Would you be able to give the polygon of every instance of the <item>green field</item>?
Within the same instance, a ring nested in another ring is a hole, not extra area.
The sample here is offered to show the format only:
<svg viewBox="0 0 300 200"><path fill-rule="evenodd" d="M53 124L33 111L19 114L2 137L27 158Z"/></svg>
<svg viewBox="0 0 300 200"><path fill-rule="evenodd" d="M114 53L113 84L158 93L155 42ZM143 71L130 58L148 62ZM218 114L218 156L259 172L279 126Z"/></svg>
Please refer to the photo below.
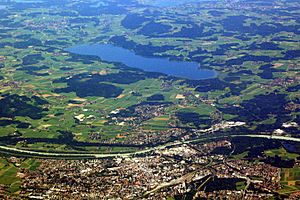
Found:
<svg viewBox="0 0 300 200"><path fill-rule="evenodd" d="M134 142L131 138L138 138L143 131L161 133L175 128L190 129L206 129L225 121L241 121L246 123L245 127L234 128L233 132L239 134L247 132L268 134L282 128L288 135L292 131L281 126L292 124L299 119L298 65L299 67L298 42L300 38L298 31L299 25L297 10L278 13L274 5L274 16L269 13L264 14L265 5L255 4L253 11L228 8L223 2L208 2L179 7L174 10L151 7L158 15L148 14L134 1L127 5L108 1L107 5L119 9L119 14L109 9L99 15L94 0L88 3L90 14L85 13L83 2L67 1L63 3L39 4L25 4L23 9L15 9L16 4L4 3L7 7L0 20L1 27L4 31L0 36L0 138L4 145L11 145L26 149L35 149L49 151L91 151L101 153L114 150L104 147L99 147L98 143L128 144ZM102 44L107 43L130 50L143 57L177 60L183 62L192 61L198 63L201 68L216 71L216 77L200 80L192 80L147 72L102 60L98 57L73 54L64 49L81 44ZM273 3L284 10L297 7L297 2L281 1ZM272 156L279 154L284 158L295 158L296 155L270 150L265 154ZM159 104L168 103L158 114L152 114L160 108L148 105L155 102ZM283 23L277 23L272 17L287 19ZM150 100L154 95L160 95L161 100ZM6 137L15 137L10 144L6 141ZM122 148L120 144L120 152L135 150ZM293 132L299 131L299 126L295 126ZM160 141L159 134L155 135L155 140ZM116 111L122 114L112 116ZM190 14L191 8L196 13Z"/></svg>
<svg viewBox="0 0 300 200"><path fill-rule="evenodd" d="M5 158L1 158L0 161L0 184L5 185L3 186L7 187L7 192L11 194L12 195L17 195L21 185L21 172L24 173L23 170L27 170L31 171L35 170L39 167L39 163L37 160L31 159L25 159L19 163L20 162L14 163L16 162L9 161Z"/></svg>
<svg viewBox="0 0 300 200"><path fill-rule="evenodd" d="M291 153L287 152L284 148L279 148L281 149L274 149L266 151L265 150L265 155L273 157L276 155L281 157L283 159L295 159L300 156L298 155L300 154Z"/></svg>
<svg viewBox="0 0 300 200"><path fill-rule="evenodd" d="M281 183L283 186L283 187L279 192L283 194L288 194L300 191L300 168L298 167L293 167L295 168L287 169L282 169L281 172Z"/></svg>

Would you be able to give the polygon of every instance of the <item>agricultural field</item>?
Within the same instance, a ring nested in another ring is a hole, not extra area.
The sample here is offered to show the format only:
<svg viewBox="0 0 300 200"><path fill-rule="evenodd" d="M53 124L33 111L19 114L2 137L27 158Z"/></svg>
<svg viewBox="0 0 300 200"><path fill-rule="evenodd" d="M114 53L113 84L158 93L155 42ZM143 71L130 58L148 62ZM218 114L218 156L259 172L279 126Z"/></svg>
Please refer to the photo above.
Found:
<svg viewBox="0 0 300 200"><path fill-rule="evenodd" d="M142 144L143 132L154 132L156 138L152 143L159 139L160 133L173 129L206 129L225 121L238 121L246 123L244 127L235 128L234 133L271 133L279 129L286 134L293 134L299 131L299 71L299 30L298 9L286 13L284 9L297 6L297 2L285 2L281 5L275 1L271 4L262 5L249 3L229 4L204 2L184 5L170 9L165 4L152 6L147 2L132 1L118 4L108 0L100 10L94 0L88 3L67 1L60 3L39 2L35 3L1 3L7 7L1 14L2 31L0 41L1 89L0 108L0 139L3 144L26 149L43 149L53 151L87 151L86 146L97 146L101 143L127 145L131 143ZM190 61L198 64L203 72L201 79L186 73L185 78L168 75L170 69L164 74L157 72L138 69L118 62L106 61L97 56L86 47L83 54L70 52L69 48L76 49L76 45L87 44L92 45L108 43L135 52L137 59L160 59L176 61L183 65L190 65ZM162 140L166 142L183 136L169 136ZM263 12L264 8L273 9L268 12ZM244 9L233 9L239 5ZM51 12L55 6L55 13ZM88 13L85 8L90 8Z"/></svg>
<svg viewBox="0 0 300 200"><path fill-rule="evenodd" d="M283 188L278 192L285 194L296 192L300 191L300 181L299 183L300 177L300 171L299 167L295 167L293 168L282 169L281 172L281 183L283 184Z"/></svg>
<svg viewBox="0 0 300 200"><path fill-rule="evenodd" d="M20 189L21 183L21 179L25 177L24 176L26 171L32 171L36 170L39 166L39 162L33 159L14 160L13 158L8 159L6 158L1 158L0 161L0 178L1 190L0 195L3 194L3 191L7 191L13 196L17 195Z"/></svg>
<svg viewBox="0 0 300 200"><path fill-rule="evenodd" d="M300 19L300 2L293 0L237 0L233 1L217 0L174 1L166 0L89 0L85 1L71 0L41 0L37 1L15 0L0 0L0 192L15 196L29 193L32 182L27 184L26 174L38 183L45 181L48 188L57 181L52 175L51 163L72 176L86 171L85 167L94 165L84 159L93 158L103 158L103 163L99 164L99 174L107 174L107 167L111 170L130 169L116 173L132 176L131 172L142 173L153 167L146 164L149 160L155 164L159 172L166 167L160 165L171 162L169 168L181 174L164 186L198 174L192 170L210 171L210 175L202 174L207 180L190 184L193 191L183 195L195 195L203 183L209 194L216 189L236 191L239 195L250 190L260 191L261 187L269 191L263 195L285 196L299 191L300 119ZM148 185L142 185L135 199L140 199ZM106 175L99 179L111 184ZM221 176L225 172L232 175L230 178ZM138 157L133 161L127 158L133 155ZM58 159L74 159L68 163ZM137 186L145 181L136 179ZM160 173L160 178L172 171ZM181 146L190 150L182 153ZM265 185L256 183L261 180L265 181ZM236 172L245 174L236 177ZM266 174L256 174L260 170ZM42 176L49 173L48 179ZM157 182L163 183L164 177ZM86 185L79 181L77 185ZM117 169L112 166L122 166Z"/></svg>

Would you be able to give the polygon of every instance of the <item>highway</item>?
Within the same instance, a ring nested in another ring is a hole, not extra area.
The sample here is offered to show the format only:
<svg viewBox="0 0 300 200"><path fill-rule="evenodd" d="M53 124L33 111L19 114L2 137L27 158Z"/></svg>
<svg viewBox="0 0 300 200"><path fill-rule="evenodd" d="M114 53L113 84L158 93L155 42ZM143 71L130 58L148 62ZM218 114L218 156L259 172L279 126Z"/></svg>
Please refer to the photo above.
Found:
<svg viewBox="0 0 300 200"><path fill-rule="evenodd" d="M26 150L20 149L13 147L4 146L0 146L0 152L7 154L16 155L20 155L26 157L52 158L63 159L67 158L68 159L84 159L82 158L90 159L107 158L122 157L124 158L133 156L137 155L141 155L152 151L165 149L165 148L174 146L182 144L186 144L208 140L221 138L226 137L240 137L259 138L263 138L275 140L282 140L287 141L300 142L300 138L288 137L281 136L259 135L229 135L231 136L210 137L200 138L191 140L183 141L178 141L151 148L147 148L147 149L135 152L129 153L114 153L110 154L100 153L62 153L46 152L31 150Z"/></svg>
<svg viewBox="0 0 300 200"><path fill-rule="evenodd" d="M277 140L282 140L289 141L300 142L300 138L289 137L283 136L278 136L262 135L232 135L232 137L237 137L237 136L241 137L245 137L260 138L272 139Z"/></svg>

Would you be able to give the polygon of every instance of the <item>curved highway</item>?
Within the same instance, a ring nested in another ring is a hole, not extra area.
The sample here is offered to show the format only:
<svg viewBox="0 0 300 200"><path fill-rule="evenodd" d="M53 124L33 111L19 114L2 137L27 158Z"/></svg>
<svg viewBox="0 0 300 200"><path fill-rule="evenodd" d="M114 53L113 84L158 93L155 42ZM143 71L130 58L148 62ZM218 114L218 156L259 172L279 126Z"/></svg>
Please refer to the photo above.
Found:
<svg viewBox="0 0 300 200"><path fill-rule="evenodd" d="M288 137L281 136L259 135L229 135L231 136L210 137L194 139L193 140L181 141L174 142L159 146L135 152L129 153L117 153L107 154L101 153L103 154L97 153L63 153L45 152L30 150L26 150L20 149L13 147L4 146L0 146L0 152L7 154L14 155L20 155L26 157L52 158L65 159L65 158L70 159L75 159L86 158L93 159L102 158L125 157L131 157L129 156L139 155L153 151L158 150L164 149L164 148L182 144L186 144L190 143L203 141L212 139L216 139L224 137L242 137L259 138L263 138L275 140L283 140L287 141L300 142L300 138Z"/></svg>

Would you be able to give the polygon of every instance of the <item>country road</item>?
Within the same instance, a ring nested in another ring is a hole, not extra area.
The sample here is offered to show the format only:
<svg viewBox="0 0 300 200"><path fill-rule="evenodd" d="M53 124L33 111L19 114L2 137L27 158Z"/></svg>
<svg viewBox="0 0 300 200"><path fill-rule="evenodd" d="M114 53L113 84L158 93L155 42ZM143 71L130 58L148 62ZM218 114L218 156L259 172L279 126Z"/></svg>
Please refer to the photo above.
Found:
<svg viewBox="0 0 300 200"><path fill-rule="evenodd" d="M80 159L87 158L92 159L103 158L124 157L122 158L148 153L152 151L159 150L163 149L167 147L170 147L182 144L186 144L208 140L221 138L226 137L240 137L259 138L263 138L275 140L282 140L289 141L300 142L300 138L287 137L281 136L259 135L229 135L231 136L210 137L200 138L191 140L183 141L178 141L147 149L135 152L129 153L115 153L111 154L97 153L64 153L44 152L32 150L26 150L20 149L13 147L4 146L0 146L0 152L11 155L20 155L25 157L29 157L52 158L58 158L62 159L66 158L71 159Z"/></svg>

